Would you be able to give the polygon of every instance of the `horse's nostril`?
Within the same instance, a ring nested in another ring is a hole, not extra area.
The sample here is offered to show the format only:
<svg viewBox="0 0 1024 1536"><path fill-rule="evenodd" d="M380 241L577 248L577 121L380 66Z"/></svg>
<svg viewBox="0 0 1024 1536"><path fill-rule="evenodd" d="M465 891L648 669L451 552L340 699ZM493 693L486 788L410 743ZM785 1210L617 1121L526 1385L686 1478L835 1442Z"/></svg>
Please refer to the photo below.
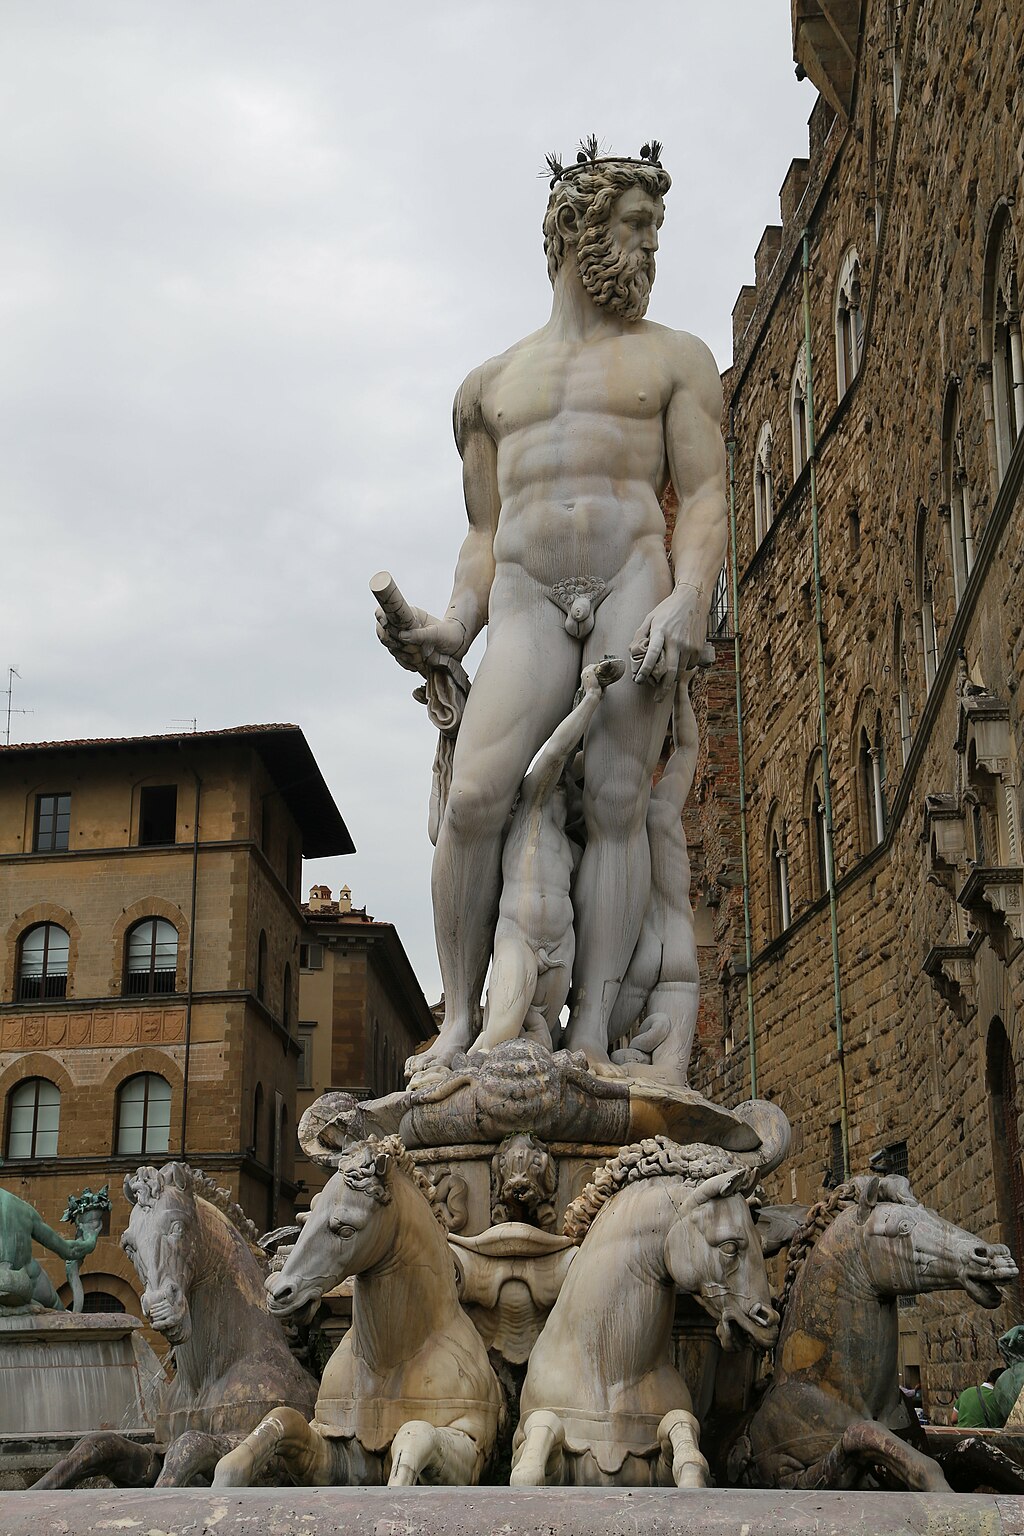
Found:
<svg viewBox="0 0 1024 1536"><path fill-rule="evenodd" d="M986 1245L981 1244L976 1246L972 1251L972 1258L979 1263L984 1263L988 1262L990 1255L990 1251Z"/></svg>

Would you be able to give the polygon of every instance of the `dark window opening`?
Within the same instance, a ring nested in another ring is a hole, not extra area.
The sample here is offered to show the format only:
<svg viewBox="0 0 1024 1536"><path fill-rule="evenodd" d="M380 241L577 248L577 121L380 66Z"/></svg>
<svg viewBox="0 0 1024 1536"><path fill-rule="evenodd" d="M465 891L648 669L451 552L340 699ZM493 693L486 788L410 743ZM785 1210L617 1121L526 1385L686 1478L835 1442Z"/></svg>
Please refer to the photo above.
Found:
<svg viewBox="0 0 1024 1536"><path fill-rule="evenodd" d="M300 944L300 969L322 969L324 964L324 947L322 943L311 942Z"/></svg>
<svg viewBox="0 0 1024 1536"><path fill-rule="evenodd" d="M140 792L139 830L138 845L173 844L176 840L177 785L143 787Z"/></svg>
<svg viewBox="0 0 1024 1536"><path fill-rule="evenodd" d="M841 1120L830 1124L830 1163L826 1170L825 1182L827 1187L834 1188L845 1181L847 1174L845 1160Z"/></svg>
<svg viewBox="0 0 1024 1536"><path fill-rule="evenodd" d="M83 1313L95 1314L100 1313L126 1313L126 1308L118 1299L108 1292L98 1290L87 1293L84 1297L82 1309Z"/></svg>
<svg viewBox="0 0 1024 1536"><path fill-rule="evenodd" d="M36 796L36 808L33 851L66 851L69 846L70 814L71 800L70 793L40 795Z"/></svg>
<svg viewBox="0 0 1024 1536"><path fill-rule="evenodd" d="M298 1029L298 1042L301 1049L301 1053L297 1066L297 1086L301 1089L311 1089L313 1085L312 1078L312 1055L313 1031L316 1026L314 1022L300 1021Z"/></svg>

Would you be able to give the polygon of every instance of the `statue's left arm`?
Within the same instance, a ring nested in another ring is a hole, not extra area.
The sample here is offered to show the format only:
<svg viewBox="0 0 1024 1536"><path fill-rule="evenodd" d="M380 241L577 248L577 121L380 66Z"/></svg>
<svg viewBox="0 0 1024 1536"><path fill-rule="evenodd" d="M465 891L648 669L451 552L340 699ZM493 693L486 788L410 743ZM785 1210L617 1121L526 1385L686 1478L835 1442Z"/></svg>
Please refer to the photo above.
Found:
<svg viewBox="0 0 1024 1536"><path fill-rule="evenodd" d="M679 368L676 386L666 411L665 434L669 471L679 502L672 545L675 586L672 593L647 617L632 646L636 682L672 677L694 665L705 639L707 620L714 585L725 557L728 530L724 446L721 433L722 387L711 351L693 337L678 337Z"/></svg>
<svg viewBox="0 0 1024 1536"><path fill-rule="evenodd" d="M38 1214L34 1213L32 1235L35 1241L64 1260L81 1260L90 1254L96 1246L98 1232L83 1238L67 1239L49 1227Z"/></svg>

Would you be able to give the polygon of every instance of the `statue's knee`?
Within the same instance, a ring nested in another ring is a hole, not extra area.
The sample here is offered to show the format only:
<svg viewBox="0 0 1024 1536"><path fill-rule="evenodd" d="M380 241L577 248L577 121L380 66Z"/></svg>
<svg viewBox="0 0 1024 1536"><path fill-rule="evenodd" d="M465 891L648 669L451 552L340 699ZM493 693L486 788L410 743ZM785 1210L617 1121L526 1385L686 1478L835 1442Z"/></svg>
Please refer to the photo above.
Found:
<svg viewBox="0 0 1024 1536"><path fill-rule="evenodd" d="M588 786L585 804L585 816L588 829L599 834L621 836L637 833L645 827L648 793L629 776L614 774L597 786Z"/></svg>
<svg viewBox="0 0 1024 1536"><path fill-rule="evenodd" d="M460 842L485 837L490 833L497 834L503 825L509 809L492 787L488 787L471 780L464 780L451 788L445 813L444 826L448 836Z"/></svg>

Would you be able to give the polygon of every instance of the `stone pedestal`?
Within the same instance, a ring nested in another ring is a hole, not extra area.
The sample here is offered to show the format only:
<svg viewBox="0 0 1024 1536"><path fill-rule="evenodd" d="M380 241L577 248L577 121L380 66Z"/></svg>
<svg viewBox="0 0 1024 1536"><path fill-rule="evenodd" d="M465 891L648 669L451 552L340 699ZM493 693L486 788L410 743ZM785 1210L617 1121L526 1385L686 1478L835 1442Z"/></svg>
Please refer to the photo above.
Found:
<svg viewBox="0 0 1024 1536"><path fill-rule="evenodd" d="M39 1476L63 1454L80 1434L109 1428L143 1441L154 1436L145 1412L144 1395L150 1377L163 1375L160 1363L143 1339L141 1320L124 1314L82 1314L48 1311L25 1315L0 1316L0 1477L7 1473Z"/></svg>

